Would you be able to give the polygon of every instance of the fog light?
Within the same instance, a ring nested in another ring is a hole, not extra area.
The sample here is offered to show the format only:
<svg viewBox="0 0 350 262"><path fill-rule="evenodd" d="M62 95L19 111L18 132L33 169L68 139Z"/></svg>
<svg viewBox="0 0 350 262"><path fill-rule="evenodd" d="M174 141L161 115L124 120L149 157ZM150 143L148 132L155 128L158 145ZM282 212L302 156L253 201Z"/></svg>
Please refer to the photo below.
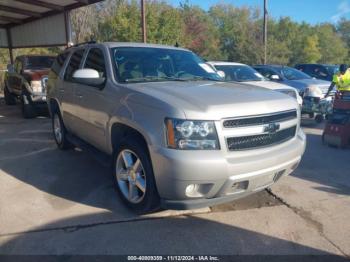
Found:
<svg viewBox="0 0 350 262"><path fill-rule="evenodd" d="M191 184L186 187L185 192L186 196L191 197L201 197L202 195L199 191L198 193L199 187L199 185L197 184Z"/></svg>

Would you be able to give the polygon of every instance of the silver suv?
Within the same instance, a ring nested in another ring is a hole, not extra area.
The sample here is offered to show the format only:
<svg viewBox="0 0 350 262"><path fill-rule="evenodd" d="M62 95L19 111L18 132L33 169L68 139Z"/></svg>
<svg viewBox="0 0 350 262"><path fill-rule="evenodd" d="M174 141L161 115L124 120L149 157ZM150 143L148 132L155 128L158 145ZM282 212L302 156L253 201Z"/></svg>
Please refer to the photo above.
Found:
<svg viewBox="0 0 350 262"><path fill-rule="evenodd" d="M84 145L108 157L112 164L112 170L116 188L124 202L133 209L142 212L148 212L160 206L172 209L184 209L208 206L229 201L258 191L270 186L282 176L290 174L298 165L304 152L306 139L300 127L300 110L296 100L284 94L257 87L236 83L225 83L210 66L189 50L167 46L132 43L92 43L69 48L57 58L49 75L48 86L48 104L52 118L54 136L59 148L66 149L73 145Z"/></svg>

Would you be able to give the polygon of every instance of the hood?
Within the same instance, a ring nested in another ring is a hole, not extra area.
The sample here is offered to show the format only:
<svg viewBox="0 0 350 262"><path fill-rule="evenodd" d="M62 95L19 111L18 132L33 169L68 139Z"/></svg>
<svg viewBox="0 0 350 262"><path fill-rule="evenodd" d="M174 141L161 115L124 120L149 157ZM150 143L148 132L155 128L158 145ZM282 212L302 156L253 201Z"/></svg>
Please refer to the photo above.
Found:
<svg viewBox="0 0 350 262"><path fill-rule="evenodd" d="M295 89L292 87L288 86L284 84L279 83L271 81L267 81L268 80L264 81L254 81L244 82L244 84L252 85L260 87L267 88L273 90L290 89Z"/></svg>
<svg viewBox="0 0 350 262"><path fill-rule="evenodd" d="M32 80L41 80L42 77L49 74L50 69L25 69L24 72L24 74Z"/></svg>
<svg viewBox="0 0 350 262"><path fill-rule="evenodd" d="M172 81L170 82L156 82L127 84L127 87L151 96L162 101L175 108L182 109L187 119L219 120L224 118L273 113L273 112L284 111L299 108L296 100L277 92L273 92L267 89L239 83L216 82L208 81L199 81L177 82Z"/></svg>
<svg viewBox="0 0 350 262"><path fill-rule="evenodd" d="M322 93L325 94L326 94L331 83L331 82L318 79L302 79L300 80L289 80L288 83L289 84L294 87L301 91L305 91L306 88L311 87L316 87L320 88Z"/></svg>

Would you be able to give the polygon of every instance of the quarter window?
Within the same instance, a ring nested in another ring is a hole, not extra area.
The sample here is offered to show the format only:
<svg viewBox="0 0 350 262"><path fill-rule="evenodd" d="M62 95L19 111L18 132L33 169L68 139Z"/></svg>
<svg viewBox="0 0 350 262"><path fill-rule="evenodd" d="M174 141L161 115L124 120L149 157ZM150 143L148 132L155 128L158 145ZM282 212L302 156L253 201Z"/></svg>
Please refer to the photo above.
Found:
<svg viewBox="0 0 350 262"><path fill-rule="evenodd" d="M80 49L80 50L75 51L71 57L65 73L64 79L67 81L72 81L72 77L75 71L79 69L80 64L84 53L84 49Z"/></svg>

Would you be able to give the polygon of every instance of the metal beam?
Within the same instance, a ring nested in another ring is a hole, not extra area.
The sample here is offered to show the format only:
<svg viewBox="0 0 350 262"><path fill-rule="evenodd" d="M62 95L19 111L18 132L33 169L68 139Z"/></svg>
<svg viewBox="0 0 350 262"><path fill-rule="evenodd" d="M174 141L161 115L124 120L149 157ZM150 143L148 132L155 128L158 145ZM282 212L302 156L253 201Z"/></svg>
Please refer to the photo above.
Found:
<svg viewBox="0 0 350 262"><path fill-rule="evenodd" d="M23 20L11 17L0 15L0 20L6 21L14 23L21 23L22 21Z"/></svg>
<svg viewBox="0 0 350 262"><path fill-rule="evenodd" d="M0 9L1 11L5 11L7 12L20 14L28 16L41 17L41 15L40 13L27 10L17 8L1 5L0 4Z"/></svg>
<svg viewBox="0 0 350 262"><path fill-rule="evenodd" d="M12 65L14 61L13 56L12 40L12 37L10 29L7 28L6 30L7 38L8 47L9 51L10 58L10 62Z"/></svg>
<svg viewBox="0 0 350 262"><path fill-rule="evenodd" d="M41 1L39 0L16 0L14 1L19 2L29 4L36 6L44 7L52 10L56 10L63 11L64 9L64 7L62 6L50 3Z"/></svg>
<svg viewBox="0 0 350 262"><path fill-rule="evenodd" d="M147 42L147 38L146 21L146 11L145 0L141 0L141 17L142 33L142 40L145 44Z"/></svg>
<svg viewBox="0 0 350 262"><path fill-rule="evenodd" d="M264 51L264 64L268 63L267 62L267 23L268 17L267 4L267 0L264 0L264 18L263 35Z"/></svg>

